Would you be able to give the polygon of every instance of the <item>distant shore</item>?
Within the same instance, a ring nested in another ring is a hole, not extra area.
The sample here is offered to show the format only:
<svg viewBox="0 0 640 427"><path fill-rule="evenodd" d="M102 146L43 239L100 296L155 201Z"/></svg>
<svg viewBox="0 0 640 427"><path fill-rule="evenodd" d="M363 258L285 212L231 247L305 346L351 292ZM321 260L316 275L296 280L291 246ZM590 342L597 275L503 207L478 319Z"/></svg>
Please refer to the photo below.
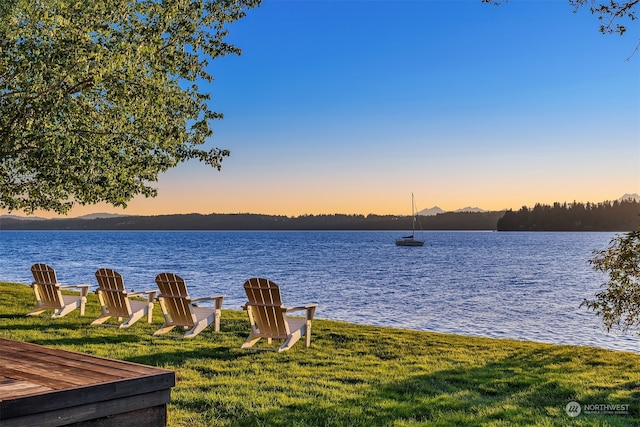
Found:
<svg viewBox="0 0 640 427"><path fill-rule="evenodd" d="M89 217L54 219L29 219L6 216L0 217L0 230L160 230L247 230L298 230L339 231L412 230L412 217L392 215L350 215L342 214L320 215L306 215L295 217L244 213L234 214L184 214L145 216L127 216ZM630 202L603 212L576 212L571 206L543 210L538 208L524 211L450 212L427 216L419 216L416 230L509 231L602 231L625 232L634 230L640 222L640 202ZM558 210L563 214L557 216Z"/></svg>
<svg viewBox="0 0 640 427"><path fill-rule="evenodd" d="M141 216L123 216L87 219L81 218L55 219L36 219L28 220L5 217L0 219L0 230L324 230L412 230L412 218L408 216L378 215L347 215L343 214L325 215L309 215L294 217L254 214L177 214L175 215ZM453 212L429 216L419 216L420 228L424 230L496 230L497 220L503 216L504 212Z"/></svg>

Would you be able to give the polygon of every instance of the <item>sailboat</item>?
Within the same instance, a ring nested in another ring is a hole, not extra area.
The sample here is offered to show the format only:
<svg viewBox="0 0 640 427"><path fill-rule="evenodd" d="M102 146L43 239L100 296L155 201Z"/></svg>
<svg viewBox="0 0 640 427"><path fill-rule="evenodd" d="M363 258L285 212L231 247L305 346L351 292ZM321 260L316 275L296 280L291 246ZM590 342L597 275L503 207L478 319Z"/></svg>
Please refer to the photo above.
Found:
<svg viewBox="0 0 640 427"><path fill-rule="evenodd" d="M414 196L412 192L412 207L411 205L412 213L412 234L401 238L396 240L395 244L398 246L423 246L425 242L424 241L415 239L415 227L417 218L416 217Z"/></svg>

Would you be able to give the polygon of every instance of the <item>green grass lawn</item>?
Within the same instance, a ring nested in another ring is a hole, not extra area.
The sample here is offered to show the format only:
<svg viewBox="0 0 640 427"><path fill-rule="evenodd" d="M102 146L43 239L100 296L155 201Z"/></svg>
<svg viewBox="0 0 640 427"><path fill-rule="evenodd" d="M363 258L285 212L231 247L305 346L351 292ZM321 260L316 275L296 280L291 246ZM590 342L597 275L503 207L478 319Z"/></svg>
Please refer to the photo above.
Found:
<svg viewBox="0 0 640 427"><path fill-rule="evenodd" d="M32 291L27 285L0 283L0 337L13 339L175 370L177 381L168 410L170 426L412 426L425 425L448 426L625 426L640 425L640 354L600 349L470 337L378 327L372 327L319 319L314 320L311 349L305 348L303 339L286 353L246 351L239 348L249 331L245 312L224 309L219 334L208 328L193 340L151 336L162 322L158 303L154 311L154 322L151 326L143 320L125 330L88 325L99 313L97 298L91 293L85 317L80 317L78 310L63 318L54 320L44 316L29 318L23 315L36 304ZM628 414L612 415L593 413L570 417L565 412L566 405L573 401L586 405L612 404L629 405Z"/></svg>

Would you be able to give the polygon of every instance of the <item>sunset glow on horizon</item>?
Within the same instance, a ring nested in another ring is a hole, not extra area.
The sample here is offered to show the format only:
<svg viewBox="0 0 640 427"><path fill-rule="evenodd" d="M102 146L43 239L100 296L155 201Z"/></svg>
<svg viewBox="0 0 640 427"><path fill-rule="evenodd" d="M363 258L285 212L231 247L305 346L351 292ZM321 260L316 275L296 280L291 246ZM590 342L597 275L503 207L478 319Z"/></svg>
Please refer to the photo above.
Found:
<svg viewBox="0 0 640 427"><path fill-rule="evenodd" d="M78 206L68 214L72 217L99 212L135 215L243 213L295 216L315 214L409 215L413 192L418 210L436 207L451 211L470 206L492 211L559 202L602 202L640 191L640 51L629 58L640 39L640 25L636 23L623 37L598 33L599 20L585 8L574 14L568 1L511 2L495 7L476 1L313 1L265 0L260 8L248 11L247 17L229 26L228 40L243 50L242 56L220 58L210 64L215 80L210 86L212 108L225 116L212 125L215 133L205 148L220 147L231 151L220 172L194 161L182 164L162 175L156 185L160 194L154 200L136 196L125 210L106 205ZM35 212L36 217L58 217L50 212Z"/></svg>

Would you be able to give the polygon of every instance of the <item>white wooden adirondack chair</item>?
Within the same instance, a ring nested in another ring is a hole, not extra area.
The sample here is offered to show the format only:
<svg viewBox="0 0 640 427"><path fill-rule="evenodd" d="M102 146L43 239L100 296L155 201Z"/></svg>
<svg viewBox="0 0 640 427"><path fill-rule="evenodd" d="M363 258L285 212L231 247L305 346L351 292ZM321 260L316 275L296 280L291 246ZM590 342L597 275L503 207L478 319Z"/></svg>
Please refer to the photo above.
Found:
<svg viewBox="0 0 640 427"><path fill-rule="evenodd" d="M262 338L266 338L269 345L273 339L280 339L285 341L277 350L281 352L290 349L304 334L306 338L306 347L310 347L311 337L311 322L318 304L309 304L302 306L286 308L282 303L279 287L275 283L263 278L251 278L244 283L244 288L247 295L248 301L242 308L247 311L251 329L251 333L241 348L246 349L251 348ZM306 310L306 318L300 318L284 316L287 313ZM276 350L275 348L255 348L262 350Z"/></svg>
<svg viewBox="0 0 640 427"><path fill-rule="evenodd" d="M188 294L185 282L182 278L175 274L171 273L162 273L157 275L155 280L160 292L158 296L158 300L162 309L165 321L161 328L154 332L154 335L165 334L177 326L187 329L184 338L193 338L213 322L215 331L218 332L220 328L220 320L222 304L224 296L220 295L195 299L191 299ZM213 308L198 307L192 303L202 302L203 301L213 301Z"/></svg>
<svg viewBox="0 0 640 427"><path fill-rule="evenodd" d="M57 318L62 317L80 307L80 316L84 315L88 292L90 285L87 284L63 286L58 282L55 271L52 267L42 263L32 265L31 269L34 279L32 285L37 302L37 307L27 313L28 316L37 315L49 309L55 310L51 318ZM63 295L62 290L77 289L80 291L80 295Z"/></svg>
<svg viewBox="0 0 640 427"><path fill-rule="evenodd" d="M97 270L95 274L99 287L96 291L102 310L102 314L97 319L92 322L92 325L103 325L112 317L117 317L121 322L123 318L127 319L118 326L120 328L126 328L132 325L146 315L148 324L152 322L153 300L154 302L157 291L153 290L145 291L141 292L127 293L122 276L114 270L102 268ZM145 301L130 298L146 295L148 299Z"/></svg>

